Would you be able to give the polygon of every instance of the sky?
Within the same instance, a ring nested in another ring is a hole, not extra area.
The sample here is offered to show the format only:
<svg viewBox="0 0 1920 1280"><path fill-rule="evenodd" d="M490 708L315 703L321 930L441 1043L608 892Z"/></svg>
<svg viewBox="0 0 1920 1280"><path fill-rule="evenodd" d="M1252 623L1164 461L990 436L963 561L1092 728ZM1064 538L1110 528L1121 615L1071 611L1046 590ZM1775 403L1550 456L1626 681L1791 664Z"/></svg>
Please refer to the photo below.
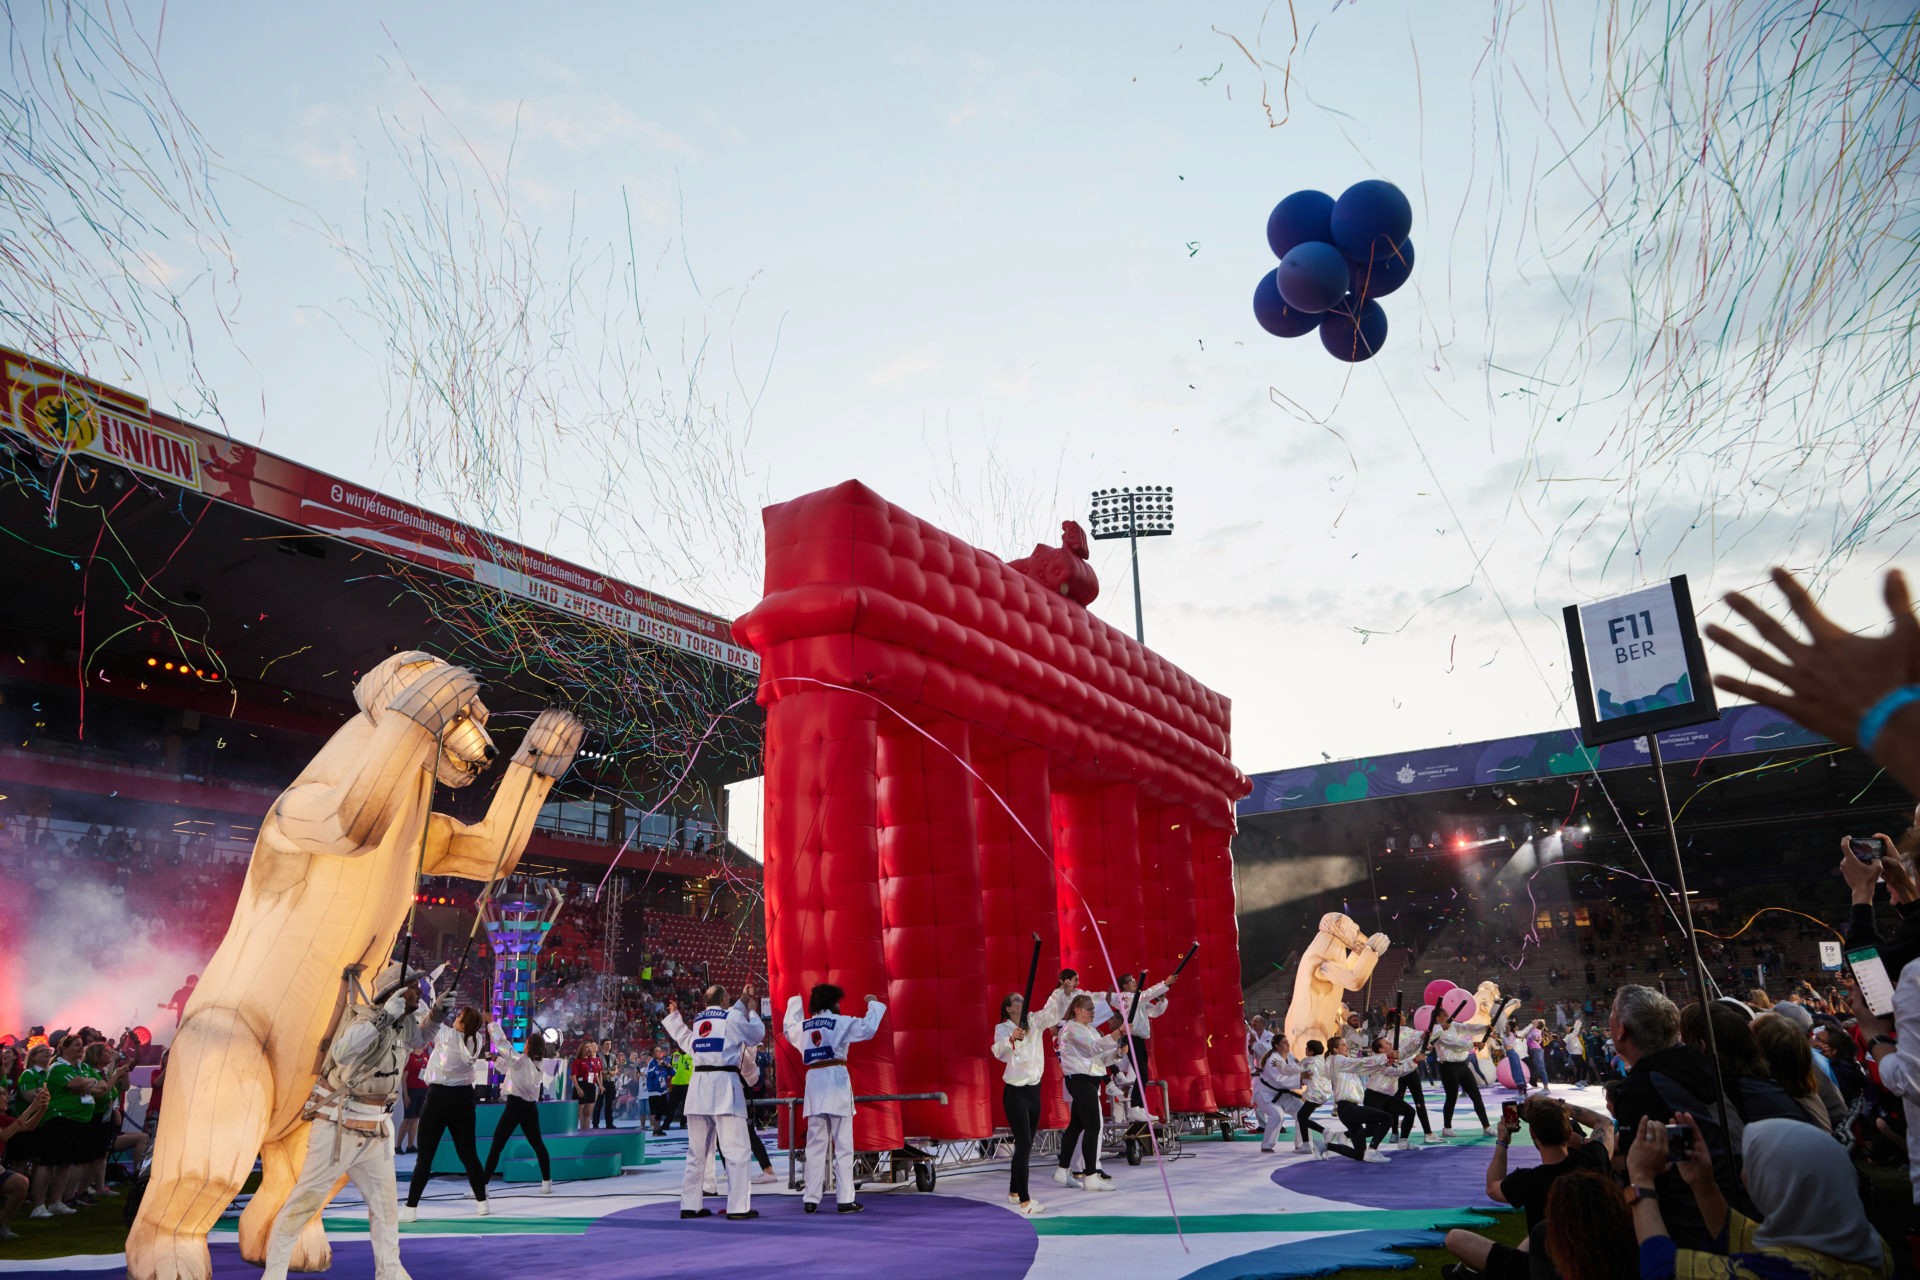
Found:
<svg viewBox="0 0 1920 1280"><path fill-rule="evenodd" d="M1859 424L1821 425L1811 388L1741 416L1728 405L1647 415L1645 387L1726 378L1749 352L1686 349L1647 372L1683 324L1642 328L1652 293L1673 316L1720 271L1689 273L1698 244L1642 241L1626 259L1592 232L1596 180L1629 212L1644 170L1619 163L1644 124L1595 104L1610 61L1584 15L1449 6L1317 5L1244 4L930 7L575 4L544 20L522 4L172 5L155 56L180 112L205 138L217 236L174 233L143 260L193 324L193 364L176 339L93 367L195 421L729 615L756 600L757 507L857 477L892 501L1011 559L1085 514L1091 489L1139 483L1175 488L1176 534L1141 546L1146 642L1233 700L1235 761L1248 773L1573 724L1560 608L1686 572L1698 602L1756 583L1775 560L1818 572L1822 595L1849 626L1876 622L1878 572L1907 549L1904 524L1857 520L1910 482L1858 450ZM1415 278L1385 304L1392 328L1377 358L1353 367L1254 325L1249 297L1274 262L1263 237L1267 210L1293 189L1394 180L1414 203ZM534 369L541 396L467 409L456 430L410 376L419 354L511 354L463 378L490 395ZM1097 615L1128 631L1134 618L1125 543L1096 543ZM1752 284L1764 313L1796 274L1776 259ZM1750 431L1766 464L1729 463L1732 430ZM511 297L526 299L532 334L494 328ZM426 211L451 211L456 233L437 241Z"/></svg>

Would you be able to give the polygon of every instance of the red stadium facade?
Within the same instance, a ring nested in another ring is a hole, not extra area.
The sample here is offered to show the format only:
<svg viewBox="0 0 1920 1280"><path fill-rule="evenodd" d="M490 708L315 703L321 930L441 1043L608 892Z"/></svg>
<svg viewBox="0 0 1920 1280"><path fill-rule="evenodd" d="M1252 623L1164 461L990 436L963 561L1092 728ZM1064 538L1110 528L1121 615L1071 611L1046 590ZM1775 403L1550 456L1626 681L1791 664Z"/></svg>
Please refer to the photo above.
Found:
<svg viewBox="0 0 1920 1280"><path fill-rule="evenodd" d="M771 987L780 998L826 980L889 1001L889 1028L852 1055L856 1094L945 1092L950 1102L863 1106L855 1138L861 1150L894 1150L907 1138L983 1139L999 1120L997 1073L985 1052L1002 996L1025 986L1033 936L1041 938L1041 996L1063 964L1080 970L1084 988L1109 988L1123 971L1163 976L1196 939L1201 948L1154 1035L1154 1075L1168 1082L1175 1111L1248 1106L1231 849L1234 803L1249 785L1229 759L1229 702L1159 656L1011 566L849 483L766 509L766 596L734 629L761 658L759 697L767 712L764 854ZM1056 1073L1048 1098L1050 1126L1065 1121ZM798 1055L782 1045L781 1070L798 1072Z"/></svg>

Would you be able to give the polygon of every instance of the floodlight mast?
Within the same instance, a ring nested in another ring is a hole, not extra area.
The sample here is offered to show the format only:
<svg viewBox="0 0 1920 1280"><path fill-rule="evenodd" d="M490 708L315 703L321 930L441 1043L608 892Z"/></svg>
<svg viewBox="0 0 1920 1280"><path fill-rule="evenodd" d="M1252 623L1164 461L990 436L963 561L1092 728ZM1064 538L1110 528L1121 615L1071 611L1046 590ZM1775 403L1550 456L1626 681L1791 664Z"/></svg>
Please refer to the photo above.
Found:
<svg viewBox="0 0 1920 1280"><path fill-rule="evenodd" d="M1167 536L1173 532L1173 492L1171 486L1143 486L1096 490L1091 497L1090 523L1092 540L1106 540L1124 537L1129 541L1136 623L1136 638L1144 645L1144 623L1141 593L1138 542L1140 537Z"/></svg>

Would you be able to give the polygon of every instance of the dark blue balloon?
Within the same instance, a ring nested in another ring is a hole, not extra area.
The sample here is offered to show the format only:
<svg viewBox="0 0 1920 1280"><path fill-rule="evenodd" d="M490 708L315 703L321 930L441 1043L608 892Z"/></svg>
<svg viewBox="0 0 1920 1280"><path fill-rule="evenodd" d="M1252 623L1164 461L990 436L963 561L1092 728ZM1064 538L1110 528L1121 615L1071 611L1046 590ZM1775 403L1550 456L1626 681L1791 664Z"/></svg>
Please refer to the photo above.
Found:
<svg viewBox="0 0 1920 1280"><path fill-rule="evenodd" d="M1375 255L1372 261L1352 260L1350 275L1350 291L1353 296L1364 300L1386 296L1403 286L1410 277L1414 259L1413 245L1409 237L1394 248Z"/></svg>
<svg viewBox="0 0 1920 1280"><path fill-rule="evenodd" d="M1311 241L1332 242L1330 219L1336 203L1332 196L1317 190L1308 189L1295 192L1278 203L1271 212L1267 225L1267 236L1270 247L1276 258L1283 258L1294 246Z"/></svg>
<svg viewBox="0 0 1920 1280"><path fill-rule="evenodd" d="M1353 260L1363 262L1388 252L1407 238L1411 231L1412 213L1410 202L1396 185L1382 180L1365 180L1348 187L1336 201L1330 220L1332 239Z"/></svg>
<svg viewBox="0 0 1920 1280"><path fill-rule="evenodd" d="M1281 297L1291 309L1312 313L1324 312L1338 304L1347 294L1350 283L1350 266L1344 255L1332 245L1324 242L1306 242L1290 249L1276 270L1276 281Z"/></svg>
<svg viewBox="0 0 1920 1280"><path fill-rule="evenodd" d="M1262 276L1254 294L1254 313L1259 324L1268 332L1283 339L1302 336L1314 330L1321 321L1321 315L1304 313L1287 307L1278 291L1274 272L1269 272Z"/></svg>
<svg viewBox="0 0 1920 1280"><path fill-rule="evenodd" d="M1377 302L1367 300L1360 304L1357 322L1347 309L1328 312L1322 319L1320 338L1329 353L1344 361L1357 362L1371 358L1383 345L1387 335L1388 325L1386 314Z"/></svg>

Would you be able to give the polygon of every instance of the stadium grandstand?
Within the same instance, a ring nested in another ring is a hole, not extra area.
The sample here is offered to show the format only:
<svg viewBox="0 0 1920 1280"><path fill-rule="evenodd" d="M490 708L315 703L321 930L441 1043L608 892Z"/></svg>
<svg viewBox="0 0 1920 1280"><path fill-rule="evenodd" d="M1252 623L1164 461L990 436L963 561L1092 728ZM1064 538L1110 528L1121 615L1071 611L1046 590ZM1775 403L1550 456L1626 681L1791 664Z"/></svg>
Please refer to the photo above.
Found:
<svg viewBox="0 0 1920 1280"><path fill-rule="evenodd" d="M0 525L10 534L0 624L0 899L10 922L0 946L0 1027L149 1024L164 1038L174 1015L156 1008L212 953L231 912L261 815L337 727L352 715L355 677L395 651L421 648L478 671L505 751L539 707L562 702L594 731L573 770L546 805L512 887L565 902L540 961L537 996L546 1026L652 1044L654 1012L666 994L710 976L733 984L764 974L757 863L727 841L727 786L759 774L764 721L753 699L757 660L733 642L728 621L154 411L133 395L0 351ZM473 922L474 882L430 880L420 884L414 954L446 959L464 947ZM488 779L436 802L459 817L477 817L492 790Z"/></svg>

